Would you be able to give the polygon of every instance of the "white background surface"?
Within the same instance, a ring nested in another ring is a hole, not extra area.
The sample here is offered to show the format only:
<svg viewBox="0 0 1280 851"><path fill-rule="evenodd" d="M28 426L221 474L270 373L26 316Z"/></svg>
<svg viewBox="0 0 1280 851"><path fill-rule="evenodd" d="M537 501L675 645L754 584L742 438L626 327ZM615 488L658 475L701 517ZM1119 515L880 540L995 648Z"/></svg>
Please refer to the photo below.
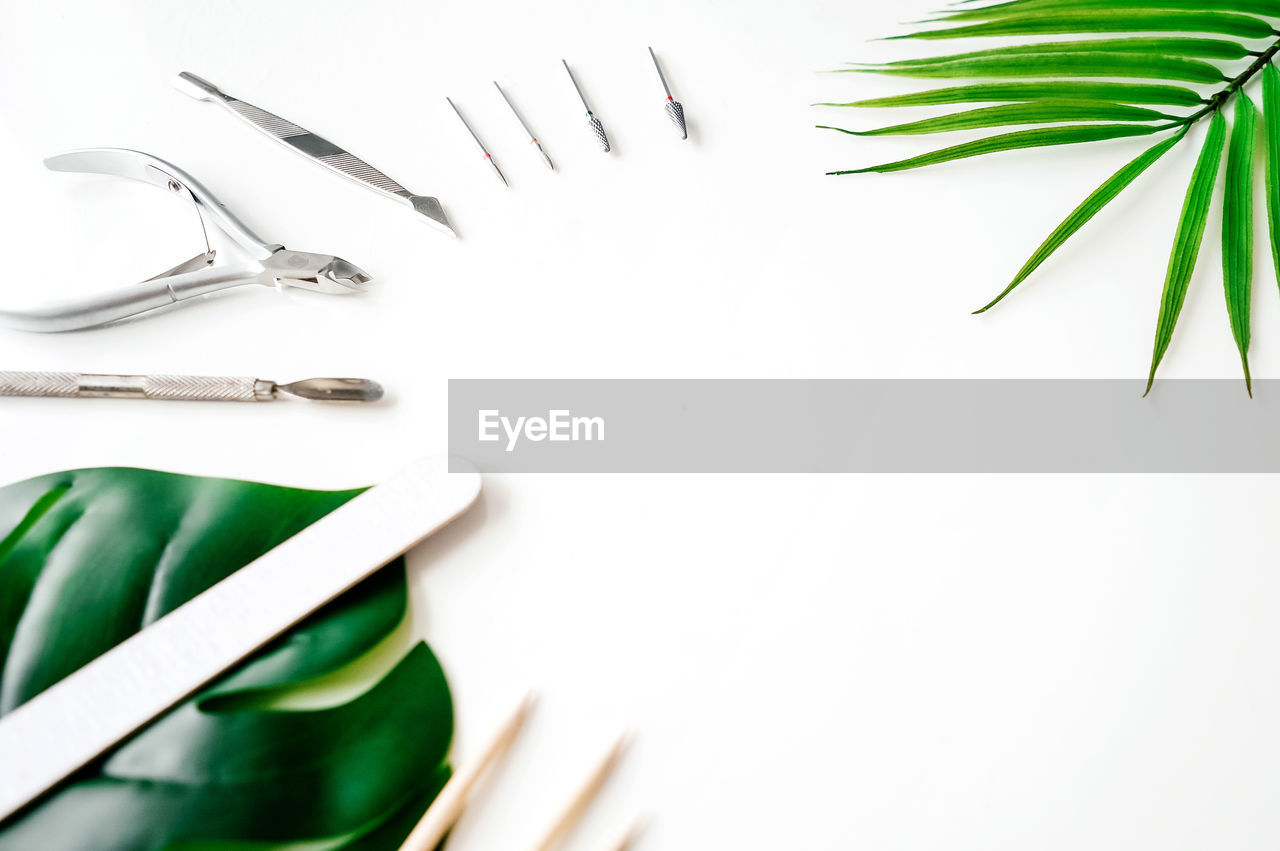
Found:
<svg viewBox="0 0 1280 851"><path fill-rule="evenodd" d="M1175 151L1001 312L970 318L1068 209L1147 143L1138 140L888 177L825 178L822 173L921 151L919 142L859 141L811 129L814 123L870 124L874 119L806 106L905 88L890 81L815 74L844 61L900 55L869 40L931 10L930 4L845 2L417 3L7 3L0 11L0 147L5 305L142 279L200 250L194 214L150 187L43 171L41 157L68 148L105 145L143 148L189 169L267 239L348 258L377 276L375 292L349 299L243 291L122 327L57 337L0 333L2 368L252 375L284 380L330 374L377 377L395 398L374 409L8 400L0 407L2 481L80 466L123 464L325 487L375 482L411 457L445 449L445 381L451 377L1136 377L1145 371L1168 246L1194 150ZM1280 592L1267 543L1277 486L1268 478L1017 477L516 477L491 479L479 509L415 555L416 616L455 684L463 760L526 685L544 695L528 736L454 839L459 850L521 847L623 725L637 734L631 756L572 847L598 848L638 812L650 815L647 848L964 849L1273 849L1280 840L1280 679L1276 678ZM172 92L168 78L183 68L332 139L420 193L440 196L464 240L454 243L427 230L407 210L321 171L215 109ZM1214 214L1203 262L1163 375L1234 377L1238 369L1220 293ZM1253 374L1276 375L1280 308L1260 253ZM617 147L610 157L596 151L559 62L572 62ZM693 129L683 144L667 123L645 45L656 47ZM525 144L489 81L504 82L561 170L549 174ZM447 93L471 117L513 183L502 189L442 100Z"/></svg>

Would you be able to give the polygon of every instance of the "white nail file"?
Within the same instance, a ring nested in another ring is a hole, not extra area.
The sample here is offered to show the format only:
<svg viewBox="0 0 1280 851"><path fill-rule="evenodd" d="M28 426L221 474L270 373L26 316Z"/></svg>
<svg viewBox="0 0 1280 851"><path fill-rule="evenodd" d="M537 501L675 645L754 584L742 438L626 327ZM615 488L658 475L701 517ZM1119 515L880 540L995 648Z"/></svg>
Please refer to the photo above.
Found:
<svg viewBox="0 0 1280 851"><path fill-rule="evenodd" d="M481 493L479 472L450 472L450 458L440 456L419 461L357 497L0 719L0 820L8 817L306 617L466 511Z"/></svg>

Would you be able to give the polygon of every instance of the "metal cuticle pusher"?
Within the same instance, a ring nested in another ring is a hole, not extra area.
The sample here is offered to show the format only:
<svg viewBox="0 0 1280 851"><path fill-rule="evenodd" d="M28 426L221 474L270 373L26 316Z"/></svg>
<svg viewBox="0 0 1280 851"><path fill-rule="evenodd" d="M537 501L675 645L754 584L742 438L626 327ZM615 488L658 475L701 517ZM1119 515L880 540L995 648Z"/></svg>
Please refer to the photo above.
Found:
<svg viewBox="0 0 1280 851"><path fill-rule="evenodd" d="M311 160L378 193L408 205L421 215L428 224L448 235L457 237L438 199L414 194L388 176L339 146L287 120L224 93L211 83L189 72L181 72L174 80L175 88L196 99L217 103L261 131Z"/></svg>
<svg viewBox="0 0 1280 851"><path fill-rule="evenodd" d="M112 398L178 401L227 402L274 402L282 395L315 401L357 403L376 402L384 396L383 389L378 383L366 379L334 378L307 379L283 385L273 381L253 378L163 375L109 375L54 372L0 371L0 397L87 398Z"/></svg>

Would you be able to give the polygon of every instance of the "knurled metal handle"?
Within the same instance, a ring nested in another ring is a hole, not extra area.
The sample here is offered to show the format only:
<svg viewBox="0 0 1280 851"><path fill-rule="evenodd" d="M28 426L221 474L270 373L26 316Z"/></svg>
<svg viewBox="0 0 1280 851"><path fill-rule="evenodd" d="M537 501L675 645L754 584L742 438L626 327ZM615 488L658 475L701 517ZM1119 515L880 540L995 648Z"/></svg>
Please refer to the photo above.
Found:
<svg viewBox="0 0 1280 851"><path fill-rule="evenodd" d="M144 376L141 383L143 396L147 399L181 401L210 401L243 402L268 401L274 398L274 385L251 378L233 377L157 376Z"/></svg>
<svg viewBox="0 0 1280 851"><path fill-rule="evenodd" d="M273 382L241 377L87 375L72 373L36 372L0 372L0 396L54 397L123 398L181 401L246 402L270 401L276 398L276 386Z"/></svg>
<svg viewBox="0 0 1280 851"><path fill-rule="evenodd" d="M39 397L74 397L79 395L79 375L75 373L45 372L30 372L13 371L0 373L0 396Z"/></svg>

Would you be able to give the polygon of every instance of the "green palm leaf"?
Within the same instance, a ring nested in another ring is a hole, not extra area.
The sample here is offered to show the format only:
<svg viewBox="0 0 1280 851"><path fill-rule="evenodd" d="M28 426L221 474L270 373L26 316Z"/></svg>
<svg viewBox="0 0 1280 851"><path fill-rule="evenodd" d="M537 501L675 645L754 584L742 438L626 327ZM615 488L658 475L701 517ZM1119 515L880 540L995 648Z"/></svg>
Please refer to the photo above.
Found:
<svg viewBox="0 0 1280 851"><path fill-rule="evenodd" d="M928 134L1014 125L1043 124L1079 121L1123 122L1178 121L1177 117L1142 107L1086 101L1057 101L1045 100L1031 103L987 107L915 122L865 131L855 131L823 125L818 127L857 136L904 135Z"/></svg>
<svg viewBox="0 0 1280 851"><path fill-rule="evenodd" d="M1202 106L1206 100L1193 90L1178 86L1100 82L1056 81L1052 83L999 83L977 84L843 103L820 103L815 106L879 108L942 105L991 102L1018 102L1048 99L1095 100L1108 103L1184 106Z"/></svg>
<svg viewBox="0 0 1280 851"><path fill-rule="evenodd" d="M1238 60L1253 55L1249 48L1239 42L1219 39L1176 37L1130 37L1014 45L939 57L901 60L872 67L890 68L991 57L1040 57L1045 55L1099 52L1110 53L1131 53L1146 56L1178 56Z"/></svg>
<svg viewBox="0 0 1280 851"><path fill-rule="evenodd" d="M1169 133L1103 182L1045 239L999 294L976 313L984 313L1002 302L1090 221L1204 121L1209 129L1187 192L1165 278L1147 387L1148 393L1169 347L1195 270L1224 151L1228 154L1224 189L1223 280L1231 331L1251 393L1250 369L1254 162L1259 113L1244 89L1261 81L1269 232L1277 279L1280 283L1280 70L1272 63L1280 53L1280 0L964 0L911 32L890 38L914 41L1001 38L997 46L840 69L846 73L958 80L953 86L819 106L867 108L945 107L944 112L864 130L822 124L818 127L858 137L914 136L1021 126L1027 128L966 140L918 155L874 165L827 172L832 175L897 172L1018 149L1051 147ZM1226 111L1235 101L1229 148ZM1214 88L1204 95L1193 86ZM1182 107L1184 115L1165 111Z"/></svg>
<svg viewBox="0 0 1280 851"><path fill-rule="evenodd" d="M1046 239L1009 284L995 299L974 313L981 314L993 308L1023 282L1099 212L1133 182L1180 142L1185 134L1185 130L1178 135L1165 140L1154 146L1129 163L1106 181L1093 193Z"/></svg>
<svg viewBox="0 0 1280 851"><path fill-rule="evenodd" d="M1257 131L1257 109L1248 97L1242 95L1236 98L1235 117L1227 163L1224 203L1223 245L1224 287L1232 330L1241 358L1248 391L1252 395L1248 355L1250 343L1250 319L1253 249L1253 186L1255 146Z"/></svg>
<svg viewBox="0 0 1280 851"><path fill-rule="evenodd" d="M1250 16L1219 12L1170 11L1161 8L1151 9L1117 10L1099 5L1095 8L1069 12L1043 11L1018 11L979 23L934 30L926 30L892 38L901 39L940 39L1019 35L1148 32L1212 33L1250 39L1262 39L1280 34L1265 20Z"/></svg>
<svg viewBox="0 0 1280 851"><path fill-rule="evenodd" d="M901 76L946 78L987 77L1061 77L1146 78L1208 84L1224 82L1228 79L1217 66L1200 60L1176 57L1141 55L1123 52L1093 50L1088 52L1001 55L960 58L941 57L937 59L908 63L896 63L844 70L844 72L889 74Z"/></svg>
<svg viewBox="0 0 1280 851"><path fill-rule="evenodd" d="M1263 72L1263 101L1265 121L1265 187L1268 215L1269 232L1277 281L1280 282L1280 70L1269 64Z"/></svg>
<svg viewBox="0 0 1280 851"><path fill-rule="evenodd" d="M1196 265L1205 229L1208 212L1221 161L1226 135L1226 120L1219 111L1214 114L1207 137L1198 160L1186 195L1168 268L1161 302L1155 343L1146 392L1150 393L1156 371L1168 348L1184 302L1189 282Z"/></svg>
<svg viewBox="0 0 1280 851"><path fill-rule="evenodd" d="M1009 2L977 7L967 3L967 7L950 13L947 19L952 20L981 19L985 20L1031 12L1076 12L1101 9L1112 10L1148 10L1154 8L1165 10L1180 10L1198 12L1235 12L1266 17L1280 17L1280 0L1161 0L1157 4L1146 0L1013 0Z"/></svg>
<svg viewBox="0 0 1280 851"><path fill-rule="evenodd" d="M1153 134L1162 128L1152 126L1119 124L1115 125L1077 125L1021 131L988 138L950 147L907 159L854 170L828 172L832 175L867 173L885 173L913 169L966 158L1019 149L1065 145Z"/></svg>

